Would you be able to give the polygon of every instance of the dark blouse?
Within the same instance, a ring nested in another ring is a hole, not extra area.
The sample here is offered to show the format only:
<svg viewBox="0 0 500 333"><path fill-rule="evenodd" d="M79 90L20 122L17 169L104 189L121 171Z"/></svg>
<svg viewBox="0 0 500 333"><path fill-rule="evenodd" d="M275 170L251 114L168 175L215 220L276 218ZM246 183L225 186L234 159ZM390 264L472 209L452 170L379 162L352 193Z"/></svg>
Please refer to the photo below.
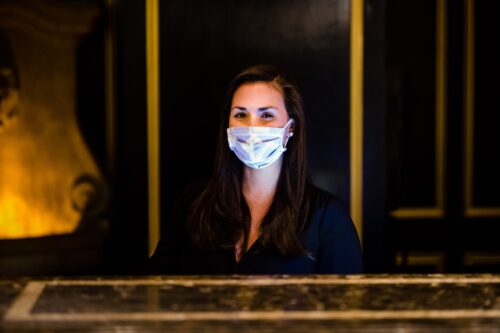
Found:
<svg viewBox="0 0 500 333"><path fill-rule="evenodd" d="M187 274L191 275L204 274L351 274L362 273L362 258L359 240L354 226L345 207L337 197L312 185L308 193L311 197L311 212L299 239L309 254L308 256L285 257L275 249L263 247L259 237L237 263L234 250L209 250L197 248L192 246L184 226L189 205L194 196L190 195L184 196L166 231L149 262L147 268L147 274Z"/></svg>

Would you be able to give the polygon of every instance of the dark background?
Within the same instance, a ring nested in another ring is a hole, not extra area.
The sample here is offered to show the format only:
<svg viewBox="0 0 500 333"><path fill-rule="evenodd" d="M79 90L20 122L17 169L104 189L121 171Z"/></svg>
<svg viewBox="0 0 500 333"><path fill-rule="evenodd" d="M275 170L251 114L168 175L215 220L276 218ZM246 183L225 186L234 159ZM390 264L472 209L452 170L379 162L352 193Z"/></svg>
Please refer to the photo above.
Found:
<svg viewBox="0 0 500 333"><path fill-rule="evenodd" d="M435 207L436 159L435 113L436 91L436 1L365 0L364 25L364 93L363 246L367 272L500 272L500 198L499 189L500 149L498 144L499 104L496 95L500 54L493 46L500 38L500 28L495 16L500 6L497 2L473 1L475 13L474 155L465 155L465 52L470 45L465 44L466 0L448 1L445 11L447 33L445 40L446 103L445 144L445 199L442 217L422 216L395 217L392 212L399 208ZM349 205L349 150L350 0L201 1L191 0L160 1L161 209L162 223L166 222L179 192L190 182L206 179L211 173L219 116L229 82L241 70L257 63L272 63L288 69L296 79L305 101L310 174L315 184L338 195ZM79 273L130 274L139 272L148 254L147 122L146 81L145 6L143 0L116 1L112 9L100 4L103 14L93 33L83 40L80 50L79 110L94 109L92 113L79 112L81 129L96 159L106 173L112 200L105 214L112 228L106 246L101 249L102 262L91 270L84 268ZM103 49L105 27L113 27L115 53L114 70L116 118L116 158L111 165L102 144L106 134ZM464 163L468 157L473 161L473 205L480 208L497 208L475 216L466 215Z"/></svg>
<svg viewBox="0 0 500 333"><path fill-rule="evenodd" d="M277 1L263 3L259 0L242 2L224 1L178 1L161 2L160 12L161 119L161 131L162 217L168 218L172 205L183 186L190 182L205 179L210 176L218 131L219 118L227 89L232 78L242 70L254 64L267 63L276 64L289 70L297 81L305 101L309 158L312 178L318 185L347 199L349 195L349 67L349 21L345 19L350 14L348 1Z"/></svg>

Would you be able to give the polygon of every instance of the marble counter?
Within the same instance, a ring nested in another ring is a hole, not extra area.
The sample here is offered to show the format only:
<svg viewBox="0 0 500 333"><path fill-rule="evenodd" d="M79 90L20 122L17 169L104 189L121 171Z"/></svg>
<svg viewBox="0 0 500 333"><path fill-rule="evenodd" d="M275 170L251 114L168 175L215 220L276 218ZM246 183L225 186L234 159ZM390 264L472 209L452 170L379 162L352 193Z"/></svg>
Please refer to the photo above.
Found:
<svg viewBox="0 0 500 333"><path fill-rule="evenodd" d="M0 281L0 331L7 332L239 332L390 332L500 332L500 275L474 275L380 276L331 276L277 277L258 276L192 277L142 277L134 278L24 279Z"/></svg>

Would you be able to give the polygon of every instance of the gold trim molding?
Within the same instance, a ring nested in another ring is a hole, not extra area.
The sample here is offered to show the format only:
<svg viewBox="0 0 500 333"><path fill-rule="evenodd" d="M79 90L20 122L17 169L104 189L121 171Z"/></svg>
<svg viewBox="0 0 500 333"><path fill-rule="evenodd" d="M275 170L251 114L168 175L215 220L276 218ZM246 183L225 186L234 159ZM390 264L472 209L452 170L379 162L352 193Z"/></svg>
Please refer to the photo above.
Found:
<svg viewBox="0 0 500 333"><path fill-rule="evenodd" d="M475 37L475 0L466 0L465 3L465 58L464 70L465 76L465 93L465 114L464 121L465 143L464 167L465 173L464 195L465 217L500 217L500 207L475 207L473 201L473 187L474 181L473 177L474 167L474 114L475 90L474 86L475 76Z"/></svg>
<svg viewBox="0 0 500 333"><path fill-rule="evenodd" d="M159 240L160 230L160 161L159 157L160 145L160 140L159 123L160 119L159 98L159 27L159 0L146 0L146 61L147 89L147 110L148 160L149 218L149 239L148 243L149 255L152 255Z"/></svg>
<svg viewBox="0 0 500 333"><path fill-rule="evenodd" d="M400 207L390 212L390 216L399 219L422 218L444 218L445 192L446 176L445 172L446 162L446 121L447 99L447 32L447 4L446 0L436 0L436 71L435 82L436 86L435 117L436 124L435 133L436 138L435 147L435 173L436 177L435 186L435 191L436 203L435 207Z"/></svg>
<svg viewBox="0 0 500 333"><path fill-rule="evenodd" d="M390 212L390 215L395 218L401 219L420 218L441 218L444 216L444 212L442 208L431 207L427 208L423 207L419 207L415 208L400 208Z"/></svg>
<svg viewBox="0 0 500 333"><path fill-rule="evenodd" d="M414 251L406 253L402 252L397 252L395 259L395 265L400 267L431 266L436 267L436 272L439 273L444 272L444 253L440 252Z"/></svg>
<svg viewBox="0 0 500 333"><path fill-rule="evenodd" d="M463 261L465 266L484 265L496 265L500 264L500 252L496 251L468 251L470 252L465 252Z"/></svg>
<svg viewBox="0 0 500 333"><path fill-rule="evenodd" d="M362 241L363 205L363 195L362 191L363 181L363 82L363 57L364 15L363 0L353 0L351 3L351 25L350 48L350 148L350 213L360 238Z"/></svg>

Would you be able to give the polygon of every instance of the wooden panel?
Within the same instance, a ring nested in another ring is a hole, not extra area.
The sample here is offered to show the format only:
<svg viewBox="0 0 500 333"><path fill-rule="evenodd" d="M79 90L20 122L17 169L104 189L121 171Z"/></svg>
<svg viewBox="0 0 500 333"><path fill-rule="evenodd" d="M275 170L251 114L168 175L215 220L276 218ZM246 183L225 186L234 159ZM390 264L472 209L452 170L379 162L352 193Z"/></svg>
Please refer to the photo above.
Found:
<svg viewBox="0 0 500 333"><path fill-rule="evenodd" d="M474 139L473 194L472 205L480 207L498 207L500 213L500 133L499 129L500 121L500 101L498 97L498 80L500 76L500 65L498 61L500 57L500 50L496 46L500 40L500 25L496 24L496 15L500 9L498 2L474 1L474 14L476 18L474 28L475 49L474 62L474 130L473 135Z"/></svg>
<svg viewBox="0 0 500 333"><path fill-rule="evenodd" d="M446 103L446 0L403 3L396 1L388 1L388 157L389 163L388 167L389 199L391 215L398 218L435 218L443 215L445 171Z"/></svg>
<svg viewBox="0 0 500 333"><path fill-rule="evenodd" d="M491 9L488 5L482 4L478 7L474 0L467 0L465 8L465 44L466 52L464 70L465 68L465 115L464 119L465 153L465 182L464 186L465 216L470 217L500 217L500 201L497 189L500 182L498 174L498 166L500 166L500 149L498 145L498 131L495 126L498 122L499 116L495 109L498 104L494 87L491 83L491 77L496 77L500 72L496 59L500 53L491 47L491 42L500 35L499 28L494 26L492 19Z"/></svg>

